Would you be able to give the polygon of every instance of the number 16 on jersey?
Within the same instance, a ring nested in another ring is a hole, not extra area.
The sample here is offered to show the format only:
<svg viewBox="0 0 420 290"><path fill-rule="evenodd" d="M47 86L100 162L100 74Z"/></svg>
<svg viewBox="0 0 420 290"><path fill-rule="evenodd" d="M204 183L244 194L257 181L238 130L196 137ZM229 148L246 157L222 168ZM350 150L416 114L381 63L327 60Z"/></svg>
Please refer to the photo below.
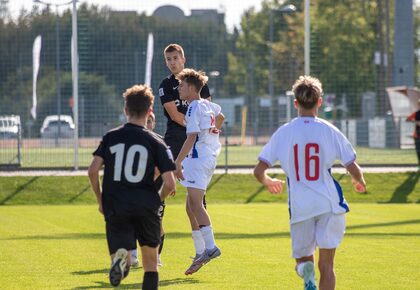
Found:
<svg viewBox="0 0 420 290"><path fill-rule="evenodd" d="M303 168L304 170L306 180L311 181L315 181L319 179L320 169L319 146L319 144L315 143L307 143L304 147L304 153L303 160L299 163L300 159L299 152L299 144L295 144L293 147L294 159L294 165L296 176L296 180L300 182L300 168Z"/></svg>

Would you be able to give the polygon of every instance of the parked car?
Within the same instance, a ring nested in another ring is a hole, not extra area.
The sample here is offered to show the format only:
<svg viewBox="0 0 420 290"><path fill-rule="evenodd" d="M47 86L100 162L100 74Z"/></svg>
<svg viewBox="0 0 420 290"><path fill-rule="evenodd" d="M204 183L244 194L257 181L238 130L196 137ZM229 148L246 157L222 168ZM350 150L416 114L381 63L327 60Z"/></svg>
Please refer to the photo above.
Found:
<svg viewBox="0 0 420 290"><path fill-rule="evenodd" d="M19 137L20 125L20 116L11 115L9 116L0 116L0 138L3 139L14 139Z"/></svg>
<svg viewBox="0 0 420 290"><path fill-rule="evenodd" d="M45 118L42 126L40 131L42 138L73 138L75 126L72 117L68 115L50 115ZM60 136L57 135L60 134Z"/></svg>

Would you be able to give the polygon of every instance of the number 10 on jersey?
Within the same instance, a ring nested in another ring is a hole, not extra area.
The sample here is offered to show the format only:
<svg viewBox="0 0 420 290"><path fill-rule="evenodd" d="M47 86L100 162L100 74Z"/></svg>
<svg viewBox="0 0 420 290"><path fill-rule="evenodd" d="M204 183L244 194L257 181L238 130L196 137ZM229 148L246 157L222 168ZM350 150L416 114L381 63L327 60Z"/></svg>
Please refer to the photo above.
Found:
<svg viewBox="0 0 420 290"><path fill-rule="evenodd" d="M305 178L309 181L315 181L319 179L320 166L319 151L319 144L315 143L309 143L305 145L304 162L303 167L304 165ZM300 167L299 160L299 149L298 144L293 145L294 153L294 161L296 177L297 181L300 181L300 176L299 171ZM313 169L311 172L311 167Z"/></svg>

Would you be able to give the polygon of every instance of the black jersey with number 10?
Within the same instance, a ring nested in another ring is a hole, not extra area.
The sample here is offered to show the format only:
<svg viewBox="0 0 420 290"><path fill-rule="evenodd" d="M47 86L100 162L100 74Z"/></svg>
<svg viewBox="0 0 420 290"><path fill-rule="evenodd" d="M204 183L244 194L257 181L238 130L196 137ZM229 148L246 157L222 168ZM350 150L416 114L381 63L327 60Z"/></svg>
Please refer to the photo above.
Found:
<svg viewBox="0 0 420 290"><path fill-rule="evenodd" d="M161 204L154 180L155 166L162 173L175 170L173 159L169 149L157 135L143 127L129 123L110 131L104 136L99 146L93 154L102 157L104 161L104 172L102 194L103 209L105 217L113 214L120 215L124 215L141 214L141 209L145 209L145 212L152 210L157 210Z"/></svg>

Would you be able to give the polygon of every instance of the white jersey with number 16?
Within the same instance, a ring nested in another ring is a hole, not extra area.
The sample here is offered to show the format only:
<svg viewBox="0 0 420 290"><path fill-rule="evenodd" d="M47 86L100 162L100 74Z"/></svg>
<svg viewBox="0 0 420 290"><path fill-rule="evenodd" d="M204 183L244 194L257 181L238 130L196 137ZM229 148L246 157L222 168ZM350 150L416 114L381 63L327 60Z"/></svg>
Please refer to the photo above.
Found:
<svg viewBox="0 0 420 290"><path fill-rule="evenodd" d="M186 116L186 134L188 135L192 133L198 133L196 141L190 153L189 157L196 158L210 156L214 157L219 155L221 147L219 139L219 131L215 126L216 118L221 112L221 108L219 105L204 99L200 99L192 101L188 108Z"/></svg>
<svg viewBox="0 0 420 290"><path fill-rule="evenodd" d="M278 161L287 175L289 201L290 223L296 223L327 212L332 212L337 214L349 211L349 209L340 186L331 174L331 168L337 159L345 166L355 161L356 155L352 145L342 133L334 126L325 120L315 117L298 117L278 129L264 147L259 156L259 160L264 162L271 167Z"/></svg>

